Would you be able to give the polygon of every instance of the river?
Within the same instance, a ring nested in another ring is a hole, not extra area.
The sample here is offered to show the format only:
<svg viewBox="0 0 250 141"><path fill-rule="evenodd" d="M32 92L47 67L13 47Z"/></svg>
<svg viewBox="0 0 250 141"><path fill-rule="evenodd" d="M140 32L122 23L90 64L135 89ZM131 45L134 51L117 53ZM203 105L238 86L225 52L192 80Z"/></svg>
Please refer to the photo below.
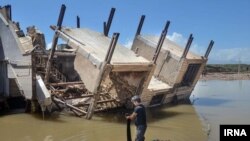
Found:
<svg viewBox="0 0 250 141"><path fill-rule="evenodd" d="M150 109L147 110L148 124L148 128L146 134L146 141L208 141L219 141L219 124L245 124L250 123L250 113L248 109L250 108L250 96L249 92L250 86L250 81L246 80L244 81L199 81L196 86L190 98L191 102L181 103L177 105L169 105L158 108ZM15 114L0 116L0 140L3 141L126 141L126 122L123 113L96 114L92 120L88 120L72 116L62 113L57 113L47 116L43 120L41 115L34 115L22 113L18 114ZM133 123L131 127L133 138L135 135L135 129Z"/></svg>
<svg viewBox="0 0 250 141"><path fill-rule="evenodd" d="M212 80L208 81L199 81L194 90L190 98L196 111L201 119L209 135L208 137L208 141L219 141L219 126L222 124L250 124L250 80L239 80L229 81Z"/></svg>

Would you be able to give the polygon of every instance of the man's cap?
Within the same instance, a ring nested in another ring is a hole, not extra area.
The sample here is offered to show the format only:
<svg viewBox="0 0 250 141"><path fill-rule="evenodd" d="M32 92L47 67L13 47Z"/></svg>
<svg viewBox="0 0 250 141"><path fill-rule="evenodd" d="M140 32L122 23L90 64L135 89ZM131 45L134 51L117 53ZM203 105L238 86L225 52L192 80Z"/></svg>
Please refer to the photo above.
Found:
<svg viewBox="0 0 250 141"><path fill-rule="evenodd" d="M137 95L136 95L132 97L131 100L132 101L140 100L140 97Z"/></svg>

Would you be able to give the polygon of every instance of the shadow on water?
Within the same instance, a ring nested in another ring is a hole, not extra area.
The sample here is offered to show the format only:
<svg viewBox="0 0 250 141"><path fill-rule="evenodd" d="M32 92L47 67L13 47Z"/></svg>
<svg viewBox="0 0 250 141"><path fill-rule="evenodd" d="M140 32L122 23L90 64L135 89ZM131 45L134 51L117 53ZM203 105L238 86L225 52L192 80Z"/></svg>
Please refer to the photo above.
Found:
<svg viewBox="0 0 250 141"><path fill-rule="evenodd" d="M29 115L37 119L38 120L52 122L65 123L68 121L62 120L61 115L62 117L63 113L57 113L49 114L45 114L44 117L43 117L41 112L33 113L29 113L25 112L25 109L24 108L21 108L12 110L4 111L0 111L0 117L12 115L25 114Z"/></svg>
<svg viewBox="0 0 250 141"><path fill-rule="evenodd" d="M13 115L18 114L25 114L25 113L30 115L39 120L43 120L55 122L67 122L65 121L60 119L60 115L64 114L63 113L55 112L51 114L50 115L47 111L44 115L44 118L43 116L41 112L42 111L39 111L35 113L31 113L26 111L27 101L24 97L20 96L21 97L14 97L7 99L7 108L1 109L0 110L0 117L3 116Z"/></svg>
<svg viewBox="0 0 250 141"><path fill-rule="evenodd" d="M15 114L24 113L25 111L26 102L24 98L25 97L20 96L18 97L8 98L5 103L0 103L0 116L3 116Z"/></svg>
<svg viewBox="0 0 250 141"><path fill-rule="evenodd" d="M147 118L148 123L157 122L160 120L164 120L167 118L172 118L176 116L179 116L184 114L188 114L189 113L176 111L170 110L167 109L169 108L184 105L192 105L189 99L184 101L177 102L179 103L177 104L171 104L163 105L155 107L147 108ZM106 122L110 122L115 123L122 124L126 123L125 114L127 113L131 114L133 111L133 109L119 108L115 109L114 109L107 112L100 112L95 114L93 119L91 120L100 120ZM43 118L41 111L37 113L33 113L33 114L28 113L26 114L30 114L32 117L42 121L43 120L47 122L67 123L67 120L65 120L61 117L63 116L75 118L80 118L66 112L54 112L50 114L46 113ZM24 112L24 108L22 112L23 114ZM80 117L83 118L85 117Z"/></svg>
<svg viewBox="0 0 250 141"><path fill-rule="evenodd" d="M147 122L149 123L153 122L157 122L160 120L164 120L167 118L171 118L177 116L178 116L185 114L189 114L185 112L172 111L168 111L167 109L173 107L184 105L192 105L189 99L184 101L177 102L179 103L177 104L168 104L155 107L148 108L146 109L147 117ZM102 121L108 122L119 123L123 124L126 122L125 115L126 113L130 113L130 114L134 111L123 108L118 108L120 109L116 109L116 110L103 113L99 113L95 114L96 117L100 117Z"/></svg>
<svg viewBox="0 0 250 141"><path fill-rule="evenodd" d="M63 118L59 117L63 114L61 113L57 113L57 112L50 114L45 114L43 118L42 114L40 112L36 113L30 114L33 115L31 116L39 120L43 120L47 122L55 122L62 123L66 123L67 121L61 119Z"/></svg>
<svg viewBox="0 0 250 141"><path fill-rule="evenodd" d="M161 106L149 108L147 111L147 114L148 122L158 122L160 120L165 120L167 118L172 118L178 116L184 115L184 114L186 115L190 113L186 112L181 111L183 112L168 110L169 109L175 107L186 105L192 105L190 100L188 99L186 100L178 101L178 103L174 104L170 103L172 104L161 105Z"/></svg>
<svg viewBox="0 0 250 141"><path fill-rule="evenodd" d="M12 111L6 110L0 110L0 117L11 115L16 114L24 113L25 111L25 109L16 109L14 110L10 110Z"/></svg>
<svg viewBox="0 0 250 141"><path fill-rule="evenodd" d="M194 99L192 103L194 104L192 105L203 106L219 106L226 103L230 102L230 100L222 99L212 98L204 97L200 97L195 99Z"/></svg>
<svg viewBox="0 0 250 141"><path fill-rule="evenodd" d="M127 122L125 118L125 114L128 113L132 113L133 111L132 109L120 108L116 108L118 109L114 109L107 112L100 112L95 114L94 116L100 118L101 118L102 121L106 122L121 123L123 124Z"/></svg>
<svg viewBox="0 0 250 141"><path fill-rule="evenodd" d="M158 110L147 109L147 121L148 123L155 122L156 122L162 119L162 120L164 119L173 117L179 115L184 113L182 113L171 111L165 111L157 109ZM119 123L124 124L126 122L125 115L126 114L114 113L101 113L95 116L103 118L102 119L102 121L107 122ZM131 112L133 112L132 110Z"/></svg>

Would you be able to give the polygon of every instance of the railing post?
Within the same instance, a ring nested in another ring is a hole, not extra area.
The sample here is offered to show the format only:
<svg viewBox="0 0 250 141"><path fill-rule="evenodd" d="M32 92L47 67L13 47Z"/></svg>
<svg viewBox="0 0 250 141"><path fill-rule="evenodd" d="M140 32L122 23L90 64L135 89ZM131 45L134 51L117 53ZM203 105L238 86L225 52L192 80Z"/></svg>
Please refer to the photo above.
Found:
<svg viewBox="0 0 250 141"><path fill-rule="evenodd" d="M160 52L165 39L167 34L170 23L170 21L167 21L167 22L163 31L162 32L156 48L155 53L152 60L154 63L155 65L158 58Z"/></svg>
<svg viewBox="0 0 250 141"><path fill-rule="evenodd" d="M105 58L105 61L108 63L106 64L110 64L113 54L115 48L119 37L120 33L114 33L111 40L109 48L107 54Z"/></svg>
<svg viewBox="0 0 250 141"><path fill-rule="evenodd" d="M138 26L137 31L135 36L141 35L140 34L141 30L145 19L145 15L142 15Z"/></svg>
<svg viewBox="0 0 250 141"><path fill-rule="evenodd" d="M45 83L48 83L49 81L50 72L51 66L52 61L56 47L58 40L59 33L58 35L57 30L62 30L61 29L61 28L65 12L66 8L67 7L63 4L61 7L60 13L58 19L57 25L57 29L56 28L55 33L53 39L51 50L50 55L47 62L46 68L45 72L46 70L45 77Z"/></svg>
<svg viewBox="0 0 250 141"><path fill-rule="evenodd" d="M80 18L81 17L77 16L77 28L80 28Z"/></svg>
<svg viewBox="0 0 250 141"><path fill-rule="evenodd" d="M107 22L108 23L104 22L104 35L107 36L108 36L110 28L113 18L115 12L115 8L111 8L110 14Z"/></svg>
<svg viewBox="0 0 250 141"><path fill-rule="evenodd" d="M184 50L181 58L186 58L186 56L189 50L193 40L193 36L194 35L190 34L189 38Z"/></svg>
<svg viewBox="0 0 250 141"><path fill-rule="evenodd" d="M206 52L204 56L205 58L209 58L208 57L212 48L214 44L214 42L215 41L211 40Z"/></svg>

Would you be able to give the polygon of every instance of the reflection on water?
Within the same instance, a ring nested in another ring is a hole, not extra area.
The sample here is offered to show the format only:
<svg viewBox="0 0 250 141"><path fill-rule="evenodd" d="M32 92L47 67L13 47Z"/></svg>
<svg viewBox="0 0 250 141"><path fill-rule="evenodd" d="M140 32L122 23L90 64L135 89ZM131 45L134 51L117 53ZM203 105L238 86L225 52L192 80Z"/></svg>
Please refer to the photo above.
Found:
<svg viewBox="0 0 250 141"><path fill-rule="evenodd" d="M0 140L7 141L126 141L126 122L124 117L124 113L107 113L95 115L92 120L87 120L70 116L66 114L55 114L50 117L46 117L43 121L41 115L20 114L1 116L0 119ZM195 141L204 141L208 139L205 133L202 129L202 126L198 116L193 107L188 103L172 106L168 106L152 109L148 109L147 113L148 121L148 128L146 134L146 140L151 141L157 139L163 141L186 141L190 140ZM135 137L135 129L133 124L131 124L132 137Z"/></svg>
<svg viewBox="0 0 250 141"><path fill-rule="evenodd" d="M209 132L210 130L208 140L211 141L219 141L219 124L250 124L250 102L249 104L250 98L250 80L238 80L236 81L199 81L194 90L190 98L192 102L195 109L203 121L205 127Z"/></svg>

